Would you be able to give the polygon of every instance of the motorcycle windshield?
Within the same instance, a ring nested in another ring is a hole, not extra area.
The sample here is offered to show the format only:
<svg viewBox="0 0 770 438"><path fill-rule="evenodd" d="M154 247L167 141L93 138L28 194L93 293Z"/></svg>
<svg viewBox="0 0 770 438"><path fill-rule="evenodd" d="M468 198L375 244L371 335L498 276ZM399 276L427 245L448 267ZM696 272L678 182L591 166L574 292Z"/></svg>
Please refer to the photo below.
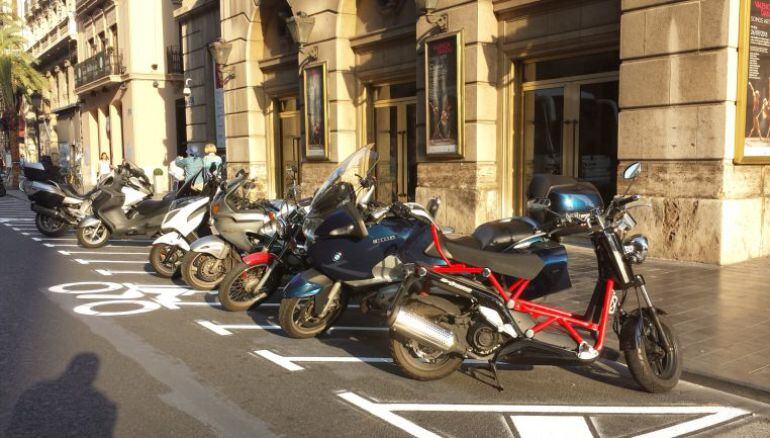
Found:
<svg viewBox="0 0 770 438"><path fill-rule="evenodd" d="M336 208L350 200L355 200L355 189L359 184L359 175L365 177L373 170L377 160L377 153L373 150L374 144L369 144L355 152L339 164L324 182L314 195L310 207L310 214L318 215L320 210L328 211ZM350 198L353 193L353 199Z"/></svg>

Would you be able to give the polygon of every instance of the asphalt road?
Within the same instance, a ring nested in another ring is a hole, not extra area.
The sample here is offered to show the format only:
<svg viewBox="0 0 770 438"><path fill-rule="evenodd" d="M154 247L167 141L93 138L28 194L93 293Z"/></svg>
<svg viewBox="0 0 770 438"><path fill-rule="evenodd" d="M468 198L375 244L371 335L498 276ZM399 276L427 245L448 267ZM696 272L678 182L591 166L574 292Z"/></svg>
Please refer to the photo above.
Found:
<svg viewBox="0 0 770 438"><path fill-rule="evenodd" d="M227 436L357 437L440 436L609 436L677 436L695 434L710 436L770 436L769 405L683 381L669 394L655 395L640 392L623 365L607 360L591 368L505 367L500 374L505 391L499 392L487 383L483 369L470 366L442 381L417 382L404 378L390 362L386 344L387 334L374 319L361 316L356 308L349 309L336 328L321 338L301 341L286 338L277 326L277 308L273 302L249 313L231 314L217 307L215 295L191 291L178 281L160 279L147 272L147 240L127 239L97 250L78 248L72 234L55 240L38 235L26 203L6 196L0 203L0 436Z"/></svg>

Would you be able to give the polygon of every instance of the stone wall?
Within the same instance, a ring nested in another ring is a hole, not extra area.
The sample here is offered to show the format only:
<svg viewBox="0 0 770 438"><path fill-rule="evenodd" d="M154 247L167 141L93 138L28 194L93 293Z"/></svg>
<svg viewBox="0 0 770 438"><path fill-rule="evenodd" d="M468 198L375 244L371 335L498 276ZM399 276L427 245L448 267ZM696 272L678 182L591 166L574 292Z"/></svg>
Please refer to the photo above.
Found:
<svg viewBox="0 0 770 438"><path fill-rule="evenodd" d="M653 208L637 210L641 231L650 236L652 255L660 257L723 264L732 263L770 253L767 235L770 231L765 218L767 201L767 170L760 166L738 166L733 164L734 153L739 0L624 0L622 4L621 39L619 158L624 164L637 160L644 161L644 171L632 189L648 197Z"/></svg>

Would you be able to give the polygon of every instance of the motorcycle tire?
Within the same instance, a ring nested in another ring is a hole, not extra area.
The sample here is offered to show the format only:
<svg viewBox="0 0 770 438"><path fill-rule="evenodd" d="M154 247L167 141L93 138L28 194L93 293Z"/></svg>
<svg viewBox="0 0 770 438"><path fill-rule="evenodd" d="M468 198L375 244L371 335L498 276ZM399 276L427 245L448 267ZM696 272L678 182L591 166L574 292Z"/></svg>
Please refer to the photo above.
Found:
<svg viewBox="0 0 770 438"><path fill-rule="evenodd" d="M76 234L77 240L80 245L86 248L100 248L106 245L110 239L111 233L109 229L101 223L99 226L95 227L78 228Z"/></svg>
<svg viewBox="0 0 770 438"><path fill-rule="evenodd" d="M64 235L68 232L69 225L67 222L37 213L35 219L35 223L36 227L40 233L48 237L59 237Z"/></svg>
<svg viewBox="0 0 770 438"><path fill-rule="evenodd" d="M406 376L412 379L423 381L436 380L444 378L456 371L463 362L463 358L455 354L438 354L432 361L428 361L424 358L418 357L413 348L423 349L427 348L418 344L415 348L416 341L406 338L391 330L389 348L394 362ZM413 301L404 305L404 309L430 320L442 314L440 309ZM437 354L428 350L427 354Z"/></svg>
<svg viewBox="0 0 770 438"><path fill-rule="evenodd" d="M307 313L312 313L314 305L314 297L288 298L284 298L281 302L279 308L279 323L281 327L288 336L292 338L301 339L311 338L320 335L330 328L343 313L347 307L347 294L341 294L339 306L322 319L315 318L316 320L308 323L307 318L313 318Z"/></svg>
<svg viewBox="0 0 770 438"><path fill-rule="evenodd" d="M277 290L279 285L282 274L279 265L275 268L263 286L259 294L249 290L249 286L254 287L261 281L262 275L269 265L263 264L250 266L242 263L235 266L226 274L219 287L218 296L220 303L224 309L234 312L246 311L250 308L260 304Z"/></svg>
<svg viewBox="0 0 770 438"><path fill-rule="evenodd" d="M674 388L680 379L683 367L681 349L678 339L672 329L661 319L661 325L673 347L673 352L661 352L662 347L655 345L658 332L654 324L649 318L645 317L641 337L642 341L633 349L624 350L624 355L631 374L637 383L646 391L652 393L660 393L667 392ZM636 336L638 318L642 315L636 314L625 322L621 330L621 342L630 336ZM656 358L662 354L663 358Z"/></svg>
<svg viewBox="0 0 770 438"><path fill-rule="evenodd" d="M215 257L207 253L191 252L185 254L182 260L180 270L183 281L189 286L196 290L207 291L217 288L228 271L227 266L229 260L222 260L221 269L217 272L199 272L199 268L207 263L213 263L217 261Z"/></svg>
<svg viewBox="0 0 770 438"><path fill-rule="evenodd" d="M149 260L151 265L159 277L166 278L172 278L178 271L178 269L182 262L185 252L184 250L178 247L166 244L157 244L153 245L149 255ZM175 251L170 260L164 261L167 257L167 251Z"/></svg>

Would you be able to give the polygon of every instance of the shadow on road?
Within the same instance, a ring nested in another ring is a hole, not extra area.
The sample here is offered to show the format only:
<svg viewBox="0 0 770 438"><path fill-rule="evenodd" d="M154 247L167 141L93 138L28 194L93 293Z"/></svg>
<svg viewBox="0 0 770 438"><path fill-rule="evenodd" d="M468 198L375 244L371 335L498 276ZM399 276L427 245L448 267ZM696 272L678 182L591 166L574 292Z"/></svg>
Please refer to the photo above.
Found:
<svg viewBox="0 0 770 438"><path fill-rule="evenodd" d="M54 380L44 381L35 384L21 395L14 408L10 422L5 435L11 437L86 436L93 437L112 437L116 419L116 405L93 386L99 370L99 359L94 353L81 353L73 358L62 375Z"/></svg>

